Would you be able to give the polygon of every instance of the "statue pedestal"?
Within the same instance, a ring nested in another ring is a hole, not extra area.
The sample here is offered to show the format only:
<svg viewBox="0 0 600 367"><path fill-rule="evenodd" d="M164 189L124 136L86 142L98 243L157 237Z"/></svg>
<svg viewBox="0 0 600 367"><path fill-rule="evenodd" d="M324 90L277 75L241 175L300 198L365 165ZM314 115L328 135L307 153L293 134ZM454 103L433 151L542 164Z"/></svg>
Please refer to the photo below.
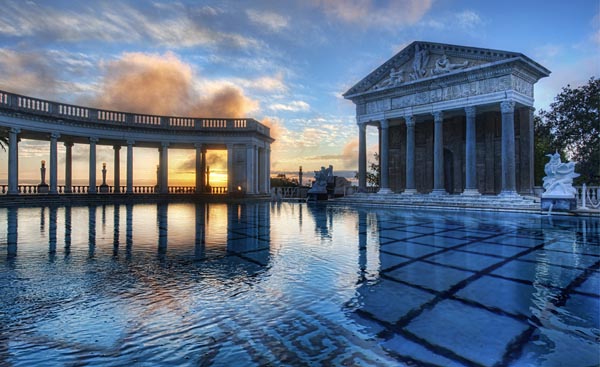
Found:
<svg viewBox="0 0 600 367"><path fill-rule="evenodd" d="M108 185L104 184L102 184L101 186L100 184L99 191L102 193L107 193L109 192L109 188Z"/></svg>
<svg viewBox="0 0 600 367"><path fill-rule="evenodd" d="M37 192L40 193L49 193L49 186L47 184L43 183L44 184L39 184L37 188Z"/></svg>
<svg viewBox="0 0 600 367"><path fill-rule="evenodd" d="M551 207L553 211L569 211L577 209L577 202L576 198L572 196L550 195L542 195L541 200L541 209L544 211L549 211Z"/></svg>

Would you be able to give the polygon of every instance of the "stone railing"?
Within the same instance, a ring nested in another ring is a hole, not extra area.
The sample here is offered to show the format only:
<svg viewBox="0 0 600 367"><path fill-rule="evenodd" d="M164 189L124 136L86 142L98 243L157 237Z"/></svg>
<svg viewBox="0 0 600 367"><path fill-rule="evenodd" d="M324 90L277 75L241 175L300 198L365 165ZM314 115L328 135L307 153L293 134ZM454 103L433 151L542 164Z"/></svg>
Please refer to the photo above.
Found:
<svg viewBox="0 0 600 367"><path fill-rule="evenodd" d="M169 186L167 191L171 194L195 194L196 190L194 186ZM38 185L18 185L18 192L23 195L32 194L47 195L47 192L42 193L38 193ZM147 185L143 186L133 186L132 189L134 194L144 194L157 193L157 187L153 185ZM89 191L89 185L73 185L71 194L87 194ZM95 190L99 194L115 193L115 186L104 186L98 185ZM210 187L210 191L205 193L216 194L227 194L228 192L227 187L219 186ZM0 194L6 195L8 191L8 185L2 184L0 187ZM57 190L58 194L65 194L65 185L58 185ZM126 193L127 186L120 186L120 193ZM49 189L46 185L45 190Z"/></svg>
<svg viewBox="0 0 600 367"><path fill-rule="evenodd" d="M585 183L581 186L574 186L577 191L576 197L578 208L587 209L596 209L600 210L600 186L587 186Z"/></svg>
<svg viewBox="0 0 600 367"><path fill-rule="evenodd" d="M16 94L0 90L0 109L4 109L62 120L73 120L81 122L95 123L104 125L155 128L174 130L227 131L254 131L270 137L270 129L256 120L247 118L239 119L202 118L164 116L138 114L116 111L98 109L44 100Z"/></svg>

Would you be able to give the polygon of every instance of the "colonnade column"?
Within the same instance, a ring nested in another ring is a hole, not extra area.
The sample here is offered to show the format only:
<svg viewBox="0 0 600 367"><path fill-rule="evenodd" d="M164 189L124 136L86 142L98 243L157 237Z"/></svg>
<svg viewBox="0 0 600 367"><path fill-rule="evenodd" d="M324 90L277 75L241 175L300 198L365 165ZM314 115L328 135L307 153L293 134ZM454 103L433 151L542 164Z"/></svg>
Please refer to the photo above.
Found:
<svg viewBox="0 0 600 367"><path fill-rule="evenodd" d="M255 194L254 183L254 175L255 163L254 165L255 160L254 145L252 144L247 144L246 149L246 193L251 194Z"/></svg>
<svg viewBox="0 0 600 367"><path fill-rule="evenodd" d="M234 177L233 166L234 168L233 159L234 159L233 154L234 156L233 151L234 149L233 144L227 144L227 189L228 193L229 193L233 192L234 184L233 179L234 181Z"/></svg>
<svg viewBox="0 0 600 367"><path fill-rule="evenodd" d="M57 161L58 163L57 154L57 140L61 135L57 133L52 133L50 136L50 181L49 194L58 194L57 187Z"/></svg>
<svg viewBox="0 0 600 367"><path fill-rule="evenodd" d="M476 165L476 106L465 107L466 121L466 137L465 160L465 190L463 191L463 195L480 195L480 194L477 188Z"/></svg>
<svg viewBox="0 0 600 367"><path fill-rule="evenodd" d="M97 193L96 186L96 143L100 140L97 138L91 137L93 138L89 138L89 145L90 143L89 152L89 184L88 193L93 194Z"/></svg>
<svg viewBox="0 0 600 367"><path fill-rule="evenodd" d="M113 145L114 153L114 188L113 193L120 193L120 152L121 146L115 145L114 147Z"/></svg>
<svg viewBox="0 0 600 367"><path fill-rule="evenodd" d="M415 123L414 116L405 116L406 126L406 187L403 193L409 195L417 193L415 183L414 171L415 163Z"/></svg>
<svg viewBox="0 0 600 367"><path fill-rule="evenodd" d="M72 193L72 152L73 142L65 142L64 145L66 150L65 163L65 186L64 193Z"/></svg>
<svg viewBox="0 0 600 367"><path fill-rule="evenodd" d="M358 123L359 133L359 141L358 164L358 188L359 192L366 192L366 168L367 164L366 149L366 123Z"/></svg>
<svg viewBox="0 0 600 367"><path fill-rule="evenodd" d="M270 157L271 151L270 146L266 148L266 184L265 189L266 187L266 193L270 193L271 186L270 185L270 176L271 172L270 165Z"/></svg>
<svg viewBox="0 0 600 367"><path fill-rule="evenodd" d="M443 111L433 111L434 121L434 152L433 156L434 160L434 170L433 175L434 181L434 185L432 193L437 195L446 194L444 187L444 174L443 167L444 169L443 152Z"/></svg>
<svg viewBox="0 0 600 367"><path fill-rule="evenodd" d="M515 102L508 100L500 103L502 118L502 140L501 145L502 167L502 187L500 195L505 196L516 196L515 157L514 124L514 112Z"/></svg>
<svg viewBox="0 0 600 367"><path fill-rule="evenodd" d="M168 193L168 152L169 142L161 142L160 155L160 193Z"/></svg>
<svg viewBox="0 0 600 367"><path fill-rule="evenodd" d="M268 170L268 162L267 149L266 147L262 149L262 156L261 154L262 162L262 169L260 173L262 182L263 182L261 186L263 191L263 193L267 194L269 193L268 186L269 181Z"/></svg>
<svg viewBox="0 0 600 367"><path fill-rule="evenodd" d="M380 161L380 188L377 194L388 194L392 193L389 187L389 119L383 119L380 123L381 138Z"/></svg>
<svg viewBox="0 0 600 367"><path fill-rule="evenodd" d="M20 133L20 129L16 128L11 128L9 132L9 143L8 148L9 152L8 169L8 194L13 195L19 195L18 182L18 134Z"/></svg>
<svg viewBox="0 0 600 367"><path fill-rule="evenodd" d="M203 150L204 152L203 144L199 143L194 143L195 151L195 191L197 194L204 191L204 186L205 164L205 160Z"/></svg>
<svg viewBox="0 0 600 367"><path fill-rule="evenodd" d="M127 184L126 193L131 194L133 193L133 147L134 141L128 140L127 143Z"/></svg>

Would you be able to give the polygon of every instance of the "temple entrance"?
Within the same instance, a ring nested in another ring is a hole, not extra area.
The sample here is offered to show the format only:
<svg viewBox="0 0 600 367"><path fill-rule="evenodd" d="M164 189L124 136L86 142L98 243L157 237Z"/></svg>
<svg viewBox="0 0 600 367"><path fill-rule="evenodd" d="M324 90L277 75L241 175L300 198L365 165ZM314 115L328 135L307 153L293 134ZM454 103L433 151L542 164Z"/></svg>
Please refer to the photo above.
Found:
<svg viewBox="0 0 600 367"><path fill-rule="evenodd" d="M454 168L453 164L454 160L452 150L444 149L444 187L447 193L454 194L454 178L453 171L454 173Z"/></svg>

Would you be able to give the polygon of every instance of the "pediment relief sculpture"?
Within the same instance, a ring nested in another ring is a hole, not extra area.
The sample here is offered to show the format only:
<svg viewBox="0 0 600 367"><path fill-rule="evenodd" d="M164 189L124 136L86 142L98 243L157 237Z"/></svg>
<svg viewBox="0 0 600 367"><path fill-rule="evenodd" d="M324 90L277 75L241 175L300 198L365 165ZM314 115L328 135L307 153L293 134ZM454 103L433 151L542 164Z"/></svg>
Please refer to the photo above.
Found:
<svg viewBox="0 0 600 367"><path fill-rule="evenodd" d="M431 71L432 75L437 75L447 73L459 69L463 69L467 67L470 61L465 61L461 63L451 63L445 53L441 57L436 60L435 66Z"/></svg>

